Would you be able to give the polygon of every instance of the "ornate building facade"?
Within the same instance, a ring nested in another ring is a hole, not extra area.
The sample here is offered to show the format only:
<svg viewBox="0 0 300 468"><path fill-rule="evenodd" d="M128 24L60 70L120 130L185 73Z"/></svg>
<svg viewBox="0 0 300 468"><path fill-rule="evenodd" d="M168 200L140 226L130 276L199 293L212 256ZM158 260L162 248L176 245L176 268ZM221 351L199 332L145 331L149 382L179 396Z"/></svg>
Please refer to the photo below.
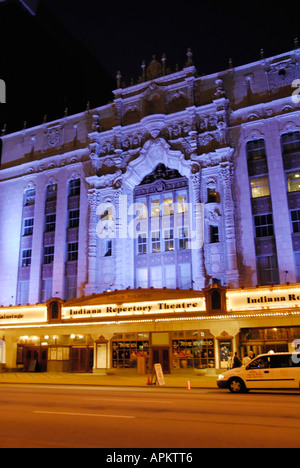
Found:
<svg viewBox="0 0 300 468"><path fill-rule="evenodd" d="M61 119L12 134L2 135L2 153L0 177L0 302L4 307L39 303L44 304L52 298L59 298L65 301L98 295L113 290L193 290L199 292L213 284L232 289L300 282L300 105L292 97L294 80L299 79L300 50L297 46L293 51L245 65L206 76L200 76L192 62L191 53L183 70L172 73L167 69L165 56L160 63L154 58L147 67L143 64L140 82L122 88L120 74L112 103Z"/></svg>

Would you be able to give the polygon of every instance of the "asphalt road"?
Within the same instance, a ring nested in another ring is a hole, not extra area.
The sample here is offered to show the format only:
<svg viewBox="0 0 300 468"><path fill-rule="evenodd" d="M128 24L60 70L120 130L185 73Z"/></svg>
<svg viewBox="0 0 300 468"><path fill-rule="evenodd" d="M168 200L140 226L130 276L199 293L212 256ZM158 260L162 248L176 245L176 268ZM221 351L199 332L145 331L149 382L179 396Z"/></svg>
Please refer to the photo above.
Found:
<svg viewBox="0 0 300 468"><path fill-rule="evenodd" d="M184 453L187 448L240 447L300 447L300 395L265 393L251 393L243 395L233 395L226 391L218 390L184 390L160 388L147 388L147 389L72 387L0 385L0 448L137 448L173 448Z"/></svg>

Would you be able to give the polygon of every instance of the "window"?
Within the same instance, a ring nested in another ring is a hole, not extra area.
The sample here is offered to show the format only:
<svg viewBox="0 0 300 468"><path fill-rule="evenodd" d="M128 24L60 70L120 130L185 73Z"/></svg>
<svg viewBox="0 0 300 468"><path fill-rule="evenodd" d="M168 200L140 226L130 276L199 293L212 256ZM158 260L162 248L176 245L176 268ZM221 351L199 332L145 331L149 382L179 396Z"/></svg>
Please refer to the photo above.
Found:
<svg viewBox="0 0 300 468"><path fill-rule="evenodd" d="M71 277L67 277L66 280L66 300L68 300L76 298L77 294L77 277L75 276Z"/></svg>
<svg viewBox="0 0 300 468"><path fill-rule="evenodd" d="M158 199L156 200L151 200L151 216L152 218L161 216L160 215L160 200Z"/></svg>
<svg viewBox="0 0 300 468"><path fill-rule="evenodd" d="M78 244L77 242L75 243L69 243L68 246L68 261L77 261L78 259Z"/></svg>
<svg viewBox="0 0 300 468"><path fill-rule="evenodd" d="M25 191L24 200L24 206L33 205L35 202L35 189L29 189Z"/></svg>
<svg viewBox="0 0 300 468"><path fill-rule="evenodd" d="M296 131L294 132L290 132L286 133L281 136L282 152L283 154L296 151L300 149L300 131Z"/></svg>
<svg viewBox="0 0 300 468"><path fill-rule="evenodd" d="M300 252L296 252L295 255L296 272L297 283L298 282L300 281Z"/></svg>
<svg viewBox="0 0 300 468"><path fill-rule="evenodd" d="M175 265L168 265L164 266L164 279L165 277L164 283L165 287L169 289L176 289L177 285L176 274L176 269Z"/></svg>
<svg viewBox="0 0 300 468"><path fill-rule="evenodd" d="M24 305L28 304L29 300L29 281L20 281L18 285L17 303L23 305Z"/></svg>
<svg viewBox="0 0 300 468"><path fill-rule="evenodd" d="M179 288L184 289L188 289L192 288L191 268L191 265L188 263L184 264L179 264L178 267L178 272L179 276L178 280L179 284L178 283Z"/></svg>
<svg viewBox="0 0 300 468"><path fill-rule="evenodd" d="M26 250L22 250L22 267L27 267L31 265L31 261L32 251L31 249L24 249Z"/></svg>
<svg viewBox="0 0 300 468"><path fill-rule="evenodd" d="M250 363L247 367L247 369L266 369L270 368L270 356L263 356L261 357L256 359Z"/></svg>
<svg viewBox="0 0 300 468"><path fill-rule="evenodd" d="M254 216L254 220L256 237L260 237L273 236L274 232L273 227L273 219L272 214L264 214L266 215L262 215Z"/></svg>
<svg viewBox="0 0 300 468"><path fill-rule="evenodd" d="M113 215L113 211L112 207L108 207L102 214L101 217L101 221L112 221L114 220Z"/></svg>
<svg viewBox="0 0 300 468"><path fill-rule="evenodd" d="M218 226L210 226L210 243L218 243L219 241L219 230Z"/></svg>
<svg viewBox="0 0 300 468"><path fill-rule="evenodd" d="M69 182L69 195L70 197L80 195L80 179L74 179Z"/></svg>
<svg viewBox="0 0 300 468"><path fill-rule="evenodd" d="M181 250L185 250L189 248L188 229L187 227L183 227L179 228L179 249Z"/></svg>
<svg viewBox="0 0 300 468"><path fill-rule="evenodd" d="M164 231L164 235L165 251L174 251L174 231L173 229L169 229Z"/></svg>
<svg viewBox="0 0 300 468"><path fill-rule="evenodd" d="M187 206L187 195L185 194L179 194L177 198L177 211L179 214L186 213L188 209Z"/></svg>
<svg viewBox="0 0 300 468"><path fill-rule="evenodd" d="M300 191L300 170L297 171L289 172L286 174L288 187L288 192L293 192Z"/></svg>
<svg viewBox="0 0 300 468"><path fill-rule="evenodd" d="M148 215L147 210L147 206L145 202L141 201L137 201L136 203L137 219L141 220L142 219L147 219Z"/></svg>
<svg viewBox="0 0 300 468"><path fill-rule="evenodd" d="M44 263L45 265L50 264L52 264L54 260L54 246L46 246L48 247L44 247Z"/></svg>
<svg viewBox="0 0 300 468"><path fill-rule="evenodd" d="M260 285L275 284L279 284L279 279L277 259L277 255L272 255L270 256L265 256L257 257L257 265L258 281Z"/></svg>
<svg viewBox="0 0 300 468"><path fill-rule="evenodd" d="M143 255L147 254L147 234L145 233L141 233L143 234L139 234L138 237L137 241L138 251L137 250L138 255Z"/></svg>
<svg viewBox="0 0 300 468"><path fill-rule="evenodd" d="M50 184L52 185L48 185L46 189L46 201L52 201L56 200L57 196L57 184Z"/></svg>
<svg viewBox="0 0 300 468"><path fill-rule="evenodd" d="M42 302L45 302L51 299L52 295L52 291L53 279L51 278L47 278L42 281Z"/></svg>
<svg viewBox="0 0 300 468"><path fill-rule="evenodd" d="M269 181L269 180L268 176L260 176L258 177L250 178L252 198L258 198L268 196L270 196Z"/></svg>
<svg viewBox="0 0 300 468"><path fill-rule="evenodd" d="M31 235L33 234L34 218L26 218L28 219L24 219L23 226L23 235L26 236Z"/></svg>
<svg viewBox="0 0 300 468"><path fill-rule="evenodd" d="M152 232L151 238L152 252L153 253L160 253L161 251L161 246L160 231L154 231L156 232Z"/></svg>
<svg viewBox="0 0 300 468"><path fill-rule="evenodd" d="M207 202L210 203L218 203L219 201L219 196L218 191L217 193L215 189L208 188L207 191Z"/></svg>
<svg viewBox="0 0 300 468"><path fill-rule="evenodd" d="M163 201L163 212L164 216L166 216L173 215L174 211L173 210L173 197L171 196L167 196Z"/></svg>
<svg viewBox="0 0 300 468"><path fill-rule="evenodd" d="M136 271L136 286L142 288L148 288L148 272L147 268L138 268Z"/></svg>
<svg viewBox="0 0 300 468"><path fill-rule="evenodd" d="M248 161L260 160L265 158L266 156L265 141L264 139L254 139L256 140L249 141L246 146L247 156Z"/></svg>
<svg viewBox="0 0 300 468"><path fill-rule="evenodd" d="M55 231L56 223L56 214L49 214L47 215L46 216L46 222L45 231L47 232L51 232Z"/></svg>
<svg viewBox="0 0 300 468"><path fill-rule="evenodd" d="M291 213L292 226L293 230L292 232L295 233L299 233L300 231L300 210L292 210Z"/></svg>
<svg viewBox="0 0 300 468"><path fill-rule="evenodd" d="M75 210L70 210L69 213L69 228L77 228L79 225L79 209Z"/></svg>
<svg viewBox="0 0 300 468"><path fill-rule="evenodd" d="M104 256L107 257L111 257L112 255L112 240L106 240L105 248L105 252Z"/></svg>
<svg viewBox="0 0 300 468"><path fill-rule="evenodd" d="M160 266L154 266L156 267L151 267L150 272L150 287L158 288L162 288L162 267Z"/></svg>

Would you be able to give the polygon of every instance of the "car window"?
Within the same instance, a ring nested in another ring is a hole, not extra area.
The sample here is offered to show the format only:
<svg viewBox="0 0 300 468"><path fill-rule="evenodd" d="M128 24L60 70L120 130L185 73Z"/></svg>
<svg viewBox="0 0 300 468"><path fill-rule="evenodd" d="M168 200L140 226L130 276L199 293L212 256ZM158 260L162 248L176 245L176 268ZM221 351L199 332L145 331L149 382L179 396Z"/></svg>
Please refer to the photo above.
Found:
<svg viewBox="0 0 300 468"><path fill-rule="evenodd" d="M297 351L293 353L290 357L291 359L291 363L292 367L300 367L300 353L298 351L300 350L297 350Z"/></svg>
<svg viewBox="0 0 300 468"><path fill-rule="evenodd" d="M270 357L271 368L287 368L292 366L292 362L291 355L274 355Z"/></svg>
<svg viewBox="0 0 300 468"><path fill-rule="evenodd" d="M255 359L255 360L248 364L248 365L246 368L247 370L252 369L266 369L270 368L270 357L268 356L264 356L260 357Z"/></svg>

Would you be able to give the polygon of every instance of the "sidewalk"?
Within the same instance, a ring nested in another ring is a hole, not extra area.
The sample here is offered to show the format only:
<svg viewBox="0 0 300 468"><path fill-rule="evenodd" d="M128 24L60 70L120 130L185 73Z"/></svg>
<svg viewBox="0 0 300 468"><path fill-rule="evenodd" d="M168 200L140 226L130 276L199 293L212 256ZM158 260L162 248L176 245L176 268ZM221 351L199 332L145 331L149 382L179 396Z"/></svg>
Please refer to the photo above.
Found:
<svg viewBox="0 0 300 468"><path fill-rule="evenodd" d="M151 374L139 375L135 372L123 370L115 372L115 375L107 375L105 371L99 374L73 373L53 373L49 372L43 373L25 373L21 372L17 373L0 373L0 384L32 384L55 385L105 386L110 387L139 387L150 388L156 385L147 385L148 377L151 381ZM208 388L217 389L217 375L198 376L193 371L188 372L164 375L165 381L164 388L182 388L186 389L189 381L191 389L196 388Z"/></svg>

